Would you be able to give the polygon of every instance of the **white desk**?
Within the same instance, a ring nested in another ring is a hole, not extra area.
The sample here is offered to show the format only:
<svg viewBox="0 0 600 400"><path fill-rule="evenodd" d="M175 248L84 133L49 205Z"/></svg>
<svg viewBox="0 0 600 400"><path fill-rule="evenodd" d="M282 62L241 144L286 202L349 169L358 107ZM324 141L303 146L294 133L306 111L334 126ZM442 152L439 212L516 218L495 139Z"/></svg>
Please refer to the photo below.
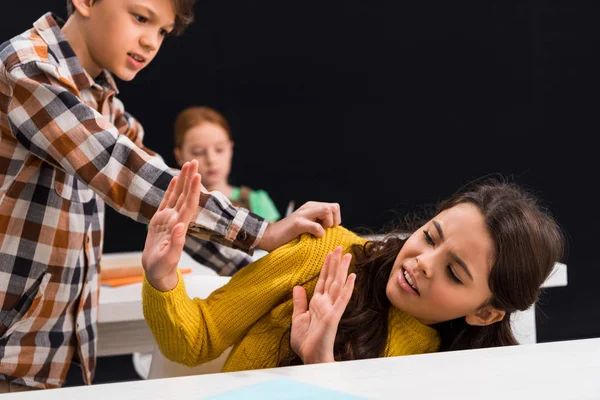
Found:
<svg viewBox="0 0 600 400"><path fill-rule="evenodd" d="M107 287L102 287L100 291L99 308L98 343L97 356L107 356L137 353L151 353L154 346L154 341L143 316L141 298L142 284L138 283L115 288ZM183 276L184 280L193 287L191 292L196 297L201 296L201 293L196 293L194 282L202 281L201 287L210 286L213 290L224 285L231 278L218 276L214 271L200 264L191 258L188 254L184 252L178 265L182 268L191 268L192 272ZM109 253L103 256L103 261L108 260L112 262L121 259L127 260L138 259L141 266L141 252ZM267 252L256 250L253 258L258 259Z"/></svg>
<svg viewBox="0 0 600 400"><path fill-rule="evenodd" d="M278 378L286 378L373 399L388 399L395 398L420 400L433 399L497 399L501 400L540 399L546 400L599 399L600 392L600 339L581 340L421 355L260 370L140 381L50 390L43 392L30 392L5 395L6 399L58 400L73 399L99 400L114 399L199 399L233 390L245 386Z"/></svg>

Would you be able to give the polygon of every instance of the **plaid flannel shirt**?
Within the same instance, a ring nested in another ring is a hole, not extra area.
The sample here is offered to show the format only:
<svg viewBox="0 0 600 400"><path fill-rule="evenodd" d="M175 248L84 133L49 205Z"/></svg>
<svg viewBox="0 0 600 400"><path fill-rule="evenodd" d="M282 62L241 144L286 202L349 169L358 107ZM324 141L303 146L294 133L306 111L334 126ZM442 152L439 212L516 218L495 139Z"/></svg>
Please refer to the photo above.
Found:
<svg viewBox="0 0 600 400"><path fill-rule="evenodd" d="M169 168L161 158L142 146L143 131L139 123L124 111L123 105L115 96L117 90L110 74L105 72L94 81L84 70L62 33L59 19L48 13L35 22L32 29L0 45L0 374L1 378L25 385L46 388L61 387L73 356L79 359L86 383L91 384L95 367L99 285L98 272L102 253L105 203L121 213L143 223L148 223L158 206L170 181L180 171ZM197 237L251 252L268 225L263 219L245 210L233 207L227 198L218 192L202 192L196 220L187 231ZM193 239L188 249L198 261L215 264L219 273L230 273L248 262L248 257L234 258L234 266L218 246Z"/></svg>

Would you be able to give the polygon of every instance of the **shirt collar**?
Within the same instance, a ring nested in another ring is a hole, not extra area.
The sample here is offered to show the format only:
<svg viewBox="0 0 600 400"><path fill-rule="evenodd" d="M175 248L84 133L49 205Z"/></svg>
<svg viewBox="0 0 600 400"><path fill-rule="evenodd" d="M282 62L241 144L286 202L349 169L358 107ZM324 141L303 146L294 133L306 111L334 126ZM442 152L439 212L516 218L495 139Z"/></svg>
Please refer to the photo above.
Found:
<svg viewBox="0 0 600 400"><path fill-rule="evenodd" d="M102 70L101 74L95 79L91 77L83 67L72 48L63 34L61 29L64 24L63 20L55 14L48 12L38 19L33 25L38 35L47 43L49 52L63 68L68 70L79 91L94 87L98 89L108 89L118 93L118 89L115 81L110 72L106 70Z"/></svg>

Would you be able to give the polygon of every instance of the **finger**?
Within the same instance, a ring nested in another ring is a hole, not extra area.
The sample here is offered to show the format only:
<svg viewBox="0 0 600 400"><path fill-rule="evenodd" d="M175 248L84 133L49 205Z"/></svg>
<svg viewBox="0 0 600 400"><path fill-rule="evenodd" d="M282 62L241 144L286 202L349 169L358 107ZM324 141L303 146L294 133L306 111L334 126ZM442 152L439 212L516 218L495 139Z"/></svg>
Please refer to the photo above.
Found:
<svg viewBox="0 0 600 400"><path fill-rule="evenodd" d="M327 274L325 278L325 283L324 292L326 295L329 291L335 279L337 269L340 262L341 251L341 247L339 246L334 249L334 251L330 253L329 268L328 266Z"/></svg>
<svg viewBox="0 0 600 400"><path fill-rule="evenodd" d="M329 295L330 299L334 302L340 294L341 291L346 281L351 258L351 254L345 254L342 258L335 272L335 278L330 288Z"/></svg>
<svg viewBox="0 0 600 400"><path fill-rule="evenodd" d="M297 234L308 233L318 238L322 237L325 233L325 231L323 227L319 223L315 222L305 221L301 221L299 224L299 233Z"/></svg>
<svg viewBox="0 0 600 400"><path fill-rule="evenodd" d="M319 277L317 284L315 288L315 294L323 294L324 292L325 283L327 276L331 257L331 253L328 253L325 258Z"/></svg>
<svg viewBox="0 0 600 400"><path fill-rule="evenodd" d="M193 177L197 172L198 174L198 165L199 163L197 159L193 159L190 163L190 176Z"/></svg>
<svg viewBox="0 0 600 400"><path fill-rule="evenodd" d="M333 226L334 222L334 217L332 207L328 205L325 205L321 207L323 208L321 217L318 218L318 222L324 227L322 228L329 228Z"/></svg>
<svg viewBox="0 0 600 400"><path fill-rule="evenodd" d="M312 221L323 220L327 217L327 214L331 214L331 210L330 203L314 202L307 202L302 208L296 211L301 211L302 216L307 219Z"/></svg>
<svg viewBox="0 0 600 400"><path fill-rule="evenodd" d="M304 211L313 207L315 202L309 201L303 204L294 211L293 213L296 213Z"/></svg>
<svg viewBox="0 0 600 400"><path fill-rule="evenodd" d="M195 174L191 167L191 162L186 172L184 179L183 188L181 193L174 208L176 211L180 211L190 193L191 182L193 177Z"/></svg>
<svg viewBox="0 0 600 400"><path fill-rule="evenodd" d="M346 280L348 275L348 271L352 256L350 253L348 253L344 255L343 256L336 272L336 276L335 280L341 285L339 286L343 286Z"/></svg>
<svg viewBox="0 0 600 400"><path fill-rule="evenodd" d="M166 248L166 254L164 254L164 258L168 265L176 265L180 260L183 249L185 242L185 238L186 226L182 223L178 223L172 228L169 242Z"/></svg>
<svg viewBox="0 0 600 400"><path fill-rule="evenodd" d="M348 277L339 297L335 301L333 308L335 314L339 319L342 316L347 306L352 295L355 283L356 278L356 274L352 272Z"/></svg>
<svg viewBox="0 0 600 400"><path fill-rule="evenodd" d="M334 281L331 285L328 292L326 294L332 306L334 304L341 291L343 286L338 283L340 282Z"/></svg>
<svg viewBox="0 0 600 400"><path fill-rule="evenodd" d="M333 203L333 212L334 222L334 226L337 226L341 225L341 212L339 203Z"/></svg>
<svg viewBox="0 0 600 400"><path fill-rule="evenodd" d="M161 202L157 211L161 211L166 208L170 198L173 195L174 189L177 183L178 178L176 175L175 178L174 176L169 184L169 185Z"/></svg>
<svg viewBox="0 0 600 400"><path fill-rule="evenodd" d="M337 270L341 260L341 253L342 249L339 245L334 251L331 256L330 260L330 264L327 275L325 284L324 293L329 293L330 288L332 284L335 280Z"/></svg>
<svg viewBox="0 0 600 400"><path fill-rule="evenodd" d="M292 319L294 319L298 316L304 314L307 310L308 305L307 301L307 297L305 289L301 286L295 286L293 289L293 312Z"/></svg>
<svg viewBox="0 0 600 400"><path fill-rule="evenodd" d="M183 189L186 174L189 168L189 163L186 162L181 169L178 179L171 197L170 196L169 202L167 206L170 208L174 208L181 193Z"/></svg>
<svg viewBox="0 0 600 400"><path fill-rule="evenodd" d="M179 221L185 222L189 224L196 210L198 209L201 189L201 177L199 174L195 174L195 175L190 181L190 185L189 192L186 197L182 207L179 211Z"/></svg>

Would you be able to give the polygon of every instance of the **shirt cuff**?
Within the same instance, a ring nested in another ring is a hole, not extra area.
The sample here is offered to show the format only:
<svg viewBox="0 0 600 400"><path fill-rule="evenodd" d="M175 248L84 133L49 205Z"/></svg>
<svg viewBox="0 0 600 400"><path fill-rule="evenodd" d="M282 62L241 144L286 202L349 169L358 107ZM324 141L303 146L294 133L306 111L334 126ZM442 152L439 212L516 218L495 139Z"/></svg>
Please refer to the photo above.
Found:
<svg viewBox="0 0 600 400"><path fill-rule="evenodd" d="M188 228L188 233L201 239L242 250L251 255L253 251L262 238L268 225L268 221L246 209L234 207L221 192L210 192L208 193L201 193L201 197L197 215Z"/></svg>
<svg viewBox="0 0 600 400"><path fill-rule="evenodd" d="M239 208L231 224L228 229L225 239L230 242L236 247L242 249L252 252L261 240L268 225L268 221L261 217L248 211L247 209Z"/></svg>

